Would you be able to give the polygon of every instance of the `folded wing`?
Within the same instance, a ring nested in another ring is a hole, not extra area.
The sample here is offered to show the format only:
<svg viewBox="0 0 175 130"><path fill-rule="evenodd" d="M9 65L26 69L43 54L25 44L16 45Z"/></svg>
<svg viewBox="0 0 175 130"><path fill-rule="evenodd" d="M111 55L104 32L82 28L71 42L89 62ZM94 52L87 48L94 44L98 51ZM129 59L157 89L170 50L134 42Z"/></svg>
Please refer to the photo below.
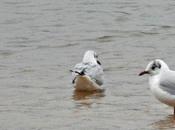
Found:
<svg viewBox="0 0 175 130"><path fill-rule="evenodd" d="M175 96L175 72L173 71L171 71L166 73L162 76L164 77L161 77L160 82L160 88L167 92L168 93Z"/></svg>
<svg viewBox="0 0 175 130"><path fill-rule="evenodd" d="M77 75L83 71L84 71L84 74L88 76L99 85L102 85L103 83L103 79L104 75L102 67L98 64L86 63L78 63L80 64L76 64L73 70L72 76L73 74L73 80L75 80ZM74 73L77 72L79 73Z"/></svg>

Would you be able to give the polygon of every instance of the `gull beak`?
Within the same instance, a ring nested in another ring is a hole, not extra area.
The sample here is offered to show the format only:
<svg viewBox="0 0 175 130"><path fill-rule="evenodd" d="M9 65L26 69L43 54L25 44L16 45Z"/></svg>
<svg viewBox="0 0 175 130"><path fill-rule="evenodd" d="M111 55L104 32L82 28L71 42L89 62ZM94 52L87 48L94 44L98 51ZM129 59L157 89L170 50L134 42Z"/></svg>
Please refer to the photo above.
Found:
<svg viewBox="0 0 175 130"><path fill-rule="evenodd" d="M139 73L139 76L141 76L145 74L149 74L149 71L141 71L143 72Z"/></svg>

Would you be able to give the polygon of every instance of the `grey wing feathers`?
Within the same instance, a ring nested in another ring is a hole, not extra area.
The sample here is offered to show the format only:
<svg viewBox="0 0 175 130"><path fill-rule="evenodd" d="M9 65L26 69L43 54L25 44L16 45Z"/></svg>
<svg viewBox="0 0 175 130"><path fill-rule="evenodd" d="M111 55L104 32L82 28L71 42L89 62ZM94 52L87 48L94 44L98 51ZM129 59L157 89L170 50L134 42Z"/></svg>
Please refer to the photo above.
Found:
<svg viewBox="0 0 175 130"><path fill-rule="evenodd" d="M103 70L101 66L97 64L85 63L87 64L81 63L77 64L76 64L73 71L77 71L81 73L81 71L84 71L86 75L87 75L98 84L101 85L103 84ZM73 73L73 78L75 78L77 74Z"/></svg>
<svg viewBox="0 0 175 130"><path fill-rule="evenodd" d="M161 78L160 83L160 88L169 93L173 95L175 95L175 72L170 72L168 73L167 73Z"/></svg>
<svg viewBox="0 0 175 130"><path fill-rule="evenodd" d="M87 69L87 65L86 65L82 63L77 63L79 64L76 64L73 70L74 71L78 71L76 72L82 73L80 72L84 70Z"/></svg>
<svg viewBox="0 0 175 130"><path fill-rule="evenodd" d="M87 75L91 77L91 79L93 79L98 85L102 85L103 83L103 70L101 66L97 64L96 65L92 65L88 66L87 71Z"/></svg>

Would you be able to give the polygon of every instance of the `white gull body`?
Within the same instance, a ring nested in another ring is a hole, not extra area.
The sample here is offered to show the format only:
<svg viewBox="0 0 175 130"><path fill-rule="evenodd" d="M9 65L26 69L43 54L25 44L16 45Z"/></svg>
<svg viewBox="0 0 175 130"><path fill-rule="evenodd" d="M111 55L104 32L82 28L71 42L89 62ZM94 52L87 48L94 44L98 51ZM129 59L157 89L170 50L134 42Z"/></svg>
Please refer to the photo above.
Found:
<svg viewBox="0 0 175 130"><path fill-rule="evenodd" d="M85 52L82 62L75 65L74 69L72 71L73 80L72 82L75 89L75 90L80 91L104 91L104 88L102 86L104 81L104 77L103 68L102 68L100 63L97 59L97 55L94 51L90 50Z"/></svg>
<svg viewBox="0 0 175 130"><path fill-rule="evenodd" d="M172 71L168 69L166 70L164 70L160 72L160 74L154 76L150 76L149 79L150 88L152 92L155 96L157 99L166 104L170 106L175 106L175 71Z"/></svg>
<svg viewBox="0 0 175 130"><path fill-rule="evenodd" d="M175 107L175 71L170 70L168 66L163 60L157 59L155 60L150 62L147 66L145 70L146 71L141 72L140 75L140 76L144 74L149 74L149 82L150 88L153 94L157 99L163 103L168 105L171 106Z"/></svg>

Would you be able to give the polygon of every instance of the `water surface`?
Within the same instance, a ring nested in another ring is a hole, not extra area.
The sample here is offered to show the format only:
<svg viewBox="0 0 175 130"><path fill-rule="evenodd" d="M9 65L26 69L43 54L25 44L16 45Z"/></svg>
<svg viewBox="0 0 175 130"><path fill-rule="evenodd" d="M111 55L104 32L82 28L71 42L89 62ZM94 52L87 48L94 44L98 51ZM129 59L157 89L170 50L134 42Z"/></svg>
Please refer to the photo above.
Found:
<svg viewBox="0 0 175 130"><path fill-rule="evenodd" d="M138 73L143 69L149 61L155 58L161 58L167 62L171 68L175 68L174 49L175 51L175 1L171 0L149 0L145 1L141 0L98 0L94 1L70 0L61 1L55 0L18 0L14 1L8 0L1 0L0 5L0 74L0 129L15 130L78 130L86 129L97 130L111 130L115 129L126 130L158 130L171 129L175 127L174 122L171 115L174 109L160 103L152 96L147 83L147 77L138 77ZM69 71L76 63L81 61L82 56L87 49L92 49L98 52L105 71L105 82L106 92L102 94L92 93L76 93L72 87L71 82L71 76Z"/></svg>

